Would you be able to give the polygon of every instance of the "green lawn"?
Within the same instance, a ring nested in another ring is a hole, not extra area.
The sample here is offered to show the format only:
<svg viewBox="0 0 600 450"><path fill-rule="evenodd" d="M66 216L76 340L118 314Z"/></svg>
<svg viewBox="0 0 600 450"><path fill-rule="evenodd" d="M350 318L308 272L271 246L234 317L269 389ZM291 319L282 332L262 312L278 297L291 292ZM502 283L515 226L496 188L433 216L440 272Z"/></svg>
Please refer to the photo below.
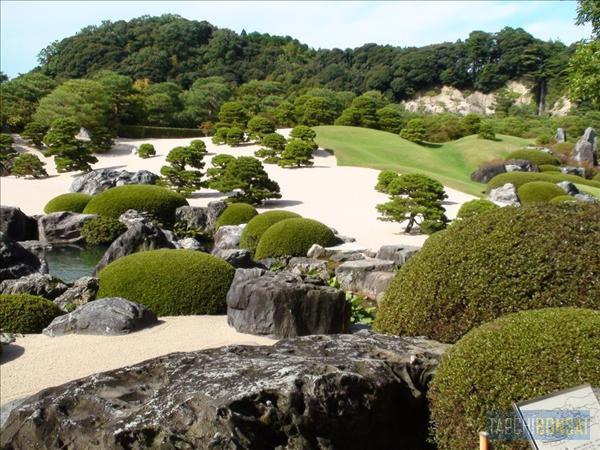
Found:
<svg viewBox="0 0 600 450"><path fill-rule="evenodd" d="M581 191L590 194L600 200L600 188L580 184L576 184L576 187Z"/></svg>
<svg viewBox="0 0 600 450"><path fill-rule="evenodd" d="M368 167L380 170L388 169L404 173L422 173L436 179L445 185L472 195L481 196L485 189L485 185L471 181L469 177L471 172L478 168L483 162L507 156L512 151L531 144L530 140L511 136L497 135L497 141L480 140L477 136L469 136L449 143L419 145L403 139L392 133L363 128L340 126L319 126L314 128L317 134L316 140L320 147L333 150L339 165Z"/></svg>

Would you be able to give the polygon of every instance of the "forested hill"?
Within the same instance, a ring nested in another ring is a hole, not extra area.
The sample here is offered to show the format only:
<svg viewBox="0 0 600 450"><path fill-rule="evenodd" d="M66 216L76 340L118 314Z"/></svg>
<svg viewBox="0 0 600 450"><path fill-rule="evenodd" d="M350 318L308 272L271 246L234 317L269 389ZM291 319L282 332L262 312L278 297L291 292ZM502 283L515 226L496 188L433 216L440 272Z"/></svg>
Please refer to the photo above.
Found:
<svg viewBox="0 0 600 450"><path fill-rule="evenodd" d="M501 87L509 80L519 78L528 80L538 87L543 84L560 85L572 50L559 42L546 42L535 38L522 29L505 28L497 33L473 31L465 41L408 48L367 44L355 49L314 50L290 37L279 37L252 32L239 34L227 29L220 29L205 21L199 22L172 15L141 17L130 21L104 22L99 26L89 26L72 36L50 45L40 53L40 71L59 80L87 77L103 69L109 69L137 79L147 79L152 82L173 81L188 89L197 78L219 76L238 85L253 80L267 80L278 81L295 90L313 86L327 87L339 91L352 91L358 94L377 89L393 100L405 99L420 91L444 85L487 92Z"/></svg>

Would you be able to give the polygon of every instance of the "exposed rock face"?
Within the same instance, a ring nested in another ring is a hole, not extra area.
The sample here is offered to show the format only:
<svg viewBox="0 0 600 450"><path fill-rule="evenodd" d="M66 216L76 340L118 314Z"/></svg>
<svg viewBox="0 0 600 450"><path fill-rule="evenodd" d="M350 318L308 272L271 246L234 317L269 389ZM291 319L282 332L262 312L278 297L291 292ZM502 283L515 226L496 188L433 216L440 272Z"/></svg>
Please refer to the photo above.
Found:
<svg viewBox="0 0 600 450"><path fill-rule="evenodd" d="M585 170L583 167L567 166L562 166L564 167L560 167L560 169L561 173L571 175L575 175L583 177L585 176Z"/></svg>
<svg viewBox="0 0 600 450"><path fill-rule="evenodd" d="M372 273L387 272L393 273L396 264L392 260L372 259L363 259L365 260L349 261L345 262L338 266L335 271L336 277L341 289L347 291L351 291L375 300L380 293L381 285L378 279L382 276L378 275L368 275Z"/></svg>
<svg viewBox="0 0 600 450"><path fill-rule="evenodd" d="M286 270L296 275L307 275L320 278L324 280L330 279L326 261L313 258L301 257L292 257L287 264Z"/></svg>
<svg viewBox="0 0 600 450"><path fill-rule="evenodd" d="M578 188L572 183L567 181L563 181L555 184L564 190L566 194L574 196L580 192Z"/></svg>
<svg viewBox="0 0 600 450"><path fill-rule="evenodd" d="M557 143L562 143L566 142L567 138L566 131L562 128L557 128L557 130L555 134L555 139Z"/></svg>
<svg viewBox="0 0 600 450"><path fill-rule="evenodd" d="M581 164L586 164L595 165L598 163L597 154L597 139L595 130L590 127L585 130L583 135L576 144L572 156L574 160Z"/></svg>
<svg viewBox="0 0 600 450"><path fill-rule="evenodd" d="M249 268L260 267L261 265L257 263L253 260L252 254L249 250L243 249L217 249L212 255L222 259L230 264L236 268Z"/></svg>
<svg viewBox="0 0 600 450"><path fill-rule="evenodd" d="M39 217L38 221L39 239L43 242L53 244L76 244L83 243L84 239L81 235L81 229L86 222L98 216L90 214L82 214L70 212L55 212Z"/></svg>
<svg viewBox="0 0 600 450"><path fill-rule="evenodd" d="M70 313L57 317L43 330L43 334L54 337L69 334L119 335L129 333L157 323L157 316L144 306L122 298L110 297L97 300L84 304Z"/></svg>
<svg viewBox="0 0 600 450"><path fill-rule="evenodd" d="M27 294L39 296L52 300L58 297L68 289L68 286L60 280L49 275L38 273L34 273L17 279L8 279L0 282L0 294Z"/></svg>
<svg viewBox="0 0 600 450"><path fill-rule="evenodd" d="M42 391L16 407L11 413L1 433L0 447L63 449L68 441L70 448L109 448L286 449L426 449L428 418L426 391L442 355L449 346L421 338L397 337L360 332L352 335L314 336L284 340L272 346L231 346L189 353L173 353L132 366L98 374Z"/></svg>
<svg viewBox="0 0 600 450"><path fill-rule="evenodd" d="M189 237L188 238L184 238L174 242L175 247L178 248L192 250L201 251L205 251L204 247L200 242L193 238Z"/></svg>
<svg viewBox="0 0 600 450"><path fill-rule="evenodd" d="M531 162L526 160L518 159L511 160L501 163L487 165L479 168L470 175L471 180L482 183L486 183L496 176L502 173L519 171L528 172L539 172L539 167Z"/></svg>
<svg viewBox="0 0 600 450"><path fill-rule="evenodd" d="M511 183L507 183L499 188L491 189L488 195L489 200L496 204L500 206L518 206L520 203L517 194L515 186Z"/></svg>
<svg viewBox="0 0 600 450"><path fill-rule="evenodd" d="M130 226L136 223L148 223L152 222L153 218L152 214L145 212L140 212L134 209L129 209L120 215L118 220L122 223L129 227Z"/></svg>
<svg viewBox="0 0 600 450"><path fill-rule="evenodd" d="M120 171L108 169L97 169L89 172L81 176L74 180L69 189L70 192L79 192L94 195L116 186L131 184L154 184L159 177L155 174L145 170L141 170L136 172Z"/></svg>
<svg viewBox="0 0 600 450"><path fill-rule="evenodd" d="M401 267L403 265L413 256L420 250L420 247L415 246L403 245L383 245L378 251L376 255L377 259L393 261L397 267Z"/></svg>
<svg viewBox="0 0 600 450"><path fill-rule="evenodd" d="M307 253L307 257L310 258L322 259L324 258L332 260L332 261L341 262L348 260L366 259L365 253L369 252L366 248L360 249L342 249L334 247L329 247L325 248L317 244L313 244Z"/></svg>
<svg viewBox="0 0 600 450"><path fill-rule="evenodd" d="M228 249L235 249L239 248L240 240L243 229L243 226L237 225L233 225L231 226L221 226L216 232L214 236L214 245L213 254L217 254L218 251Z"/></svg>
<svg viewBox="0 0 600 450"><path fill-rule="evenodd" d="M0 206L0 232L4 233L9 238L18 241L33 240L37 240L38 236L37 222L35 218L30 217L25 214L18 208L7 206Z"/></svg>
<svg viewBox="0 0 600 450"><path fill-rule="evenodd" d="M99 289L99 282L98 278L92 277L82 277L74 282L72 286L67 289L63 294L53 300L56 305L62 310L67 312L72 310L77 307L94 300Z"/></svg>
<svg viewBox="0 0 600 450"><path fill-rule="evenodd" d="M379 305L383 299L385 292L396 275L394 272L382 272L376 271L374 272L368 272L362 285L362 293L365 297L375 300Z"/></svg>
<svg viewBox="0 0 600 450"><path fill-rule="evenodd" d="M42 264L41 260L34 254L15 241L7 237L4 233L0 232L0 281L18 278L35 273L40 271Z"/></svg>
<svg viewBox="0 0 600 450"><path fill-rule="evenodd" d="M176 221L185 223L188 227L197 229L206 230L208 223L208 212L207 208L202 207L186 206L177 207L175 213Z"/></svg>
<svg viewBox="0 0 600 450"><path fill-rule="evenodd" d="M217 219L226 208L228 204L224 201L220 200L215 200L217 201L212 201L208 203L207 208L207 225L209 230L214 230Z"/></svg>
<svg viewBox="0 0 600 450"><path fill-rule="evenodd" d="M152 223L143 223L135 223L129 227L127 231L118 237L109 247L104 254L102 258L95 268L94 273L97 274L100 270L113 261L121 257L140 251L153 250L163 248L174 248L174 246L165 235L161 229Z"/></svg>
<svg viewBox="0 0 600 450"><path fill-rule="evenodd" d="M228 323L239 332L280 337L289 337L313 334L326 334L347 332L350 322L351 304L346 301L344 292L327 286L315 279L306 279L288 272L273 273L258 269L238 269L227 296L228 316Z"/></svg>

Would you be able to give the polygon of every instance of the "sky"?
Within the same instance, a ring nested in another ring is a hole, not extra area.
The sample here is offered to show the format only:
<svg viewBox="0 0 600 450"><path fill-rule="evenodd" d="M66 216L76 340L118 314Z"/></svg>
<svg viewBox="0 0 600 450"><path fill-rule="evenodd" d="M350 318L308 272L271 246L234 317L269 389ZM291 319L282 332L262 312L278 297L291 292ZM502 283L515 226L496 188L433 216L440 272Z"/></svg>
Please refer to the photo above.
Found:
<svg viewBox="0 0 600 450"><path fill-rule="evenodd" d="M401 46L418 46L467 38L472 30L497 31L506 26L523 28L538 38L559 40L567 44L590 37L591 27L574 25L577 5L575 1L370 1L118 1L20 1L0 0L0 66L2 71L12 77L30 70L37 65L37 55L47 44L74 34L85 26L99 24L104 20L126 20L143 15L177 14L188 19L206 20L220 28L228 28L238 32L244 30L280 35L289 35L314 48L354 48L366 43L387 44Z"/></svg>

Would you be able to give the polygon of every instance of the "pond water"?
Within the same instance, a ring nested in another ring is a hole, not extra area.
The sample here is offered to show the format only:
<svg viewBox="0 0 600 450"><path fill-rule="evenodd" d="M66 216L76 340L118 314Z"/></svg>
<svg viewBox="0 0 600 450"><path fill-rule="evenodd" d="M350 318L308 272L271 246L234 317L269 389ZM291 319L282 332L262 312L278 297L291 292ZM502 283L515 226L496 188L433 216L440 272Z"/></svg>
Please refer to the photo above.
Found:
<svg viewBox="0 0 600 450"><path fill-rule="evenodd" d="M48 264L49 274L66 282L72 282L84 276L91 276L94 268L102 257L107 247L101 246L83 247L66 245L64 246L55 246L45 251L46 260Z"/></svg>

